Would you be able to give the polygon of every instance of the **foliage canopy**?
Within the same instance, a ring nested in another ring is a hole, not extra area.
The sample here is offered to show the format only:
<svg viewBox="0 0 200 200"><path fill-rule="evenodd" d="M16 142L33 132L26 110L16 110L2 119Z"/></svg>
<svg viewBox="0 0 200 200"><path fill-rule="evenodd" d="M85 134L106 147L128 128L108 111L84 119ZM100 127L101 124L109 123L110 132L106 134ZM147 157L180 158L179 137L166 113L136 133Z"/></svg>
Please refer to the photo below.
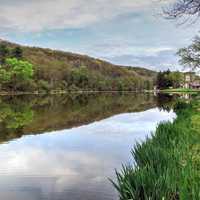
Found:
<svg viewBox="0 0 200 200"><path fill-rule="evenodd" d="M26 47L3 41L0 44L8 49L8 54L2 53L4 61L2 65L2 69L0 71L0 84L4 84L4 89L9 91L10 89L24 91L23 90L44 92L65 90L66 91L110 91L135 91L147 89L153 89L157 73L153 71L141 68L116 66L108 62L82 55L59 51L54 51L49 49L45 49L33 47ZM0 56L1 54L1 47L0 49Z"/></svg>
<svg viewBox="0 0 200 200"><path fill-rule="evenodd" d="M193 41L193 43L187 47L185 48L181 48L178 52L177 54L181 57L180 62L180 63L186 67L189 67L194 70L195 69L200 68L200 37L196 37Z"/></svg>

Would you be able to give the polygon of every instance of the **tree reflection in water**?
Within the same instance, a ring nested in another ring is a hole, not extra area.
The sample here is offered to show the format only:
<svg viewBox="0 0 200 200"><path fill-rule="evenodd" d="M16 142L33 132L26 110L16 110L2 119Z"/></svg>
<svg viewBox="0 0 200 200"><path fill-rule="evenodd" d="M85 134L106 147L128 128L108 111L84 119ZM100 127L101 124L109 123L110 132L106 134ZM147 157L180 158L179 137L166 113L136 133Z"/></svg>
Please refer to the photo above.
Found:
<svg viewBox="0 0 200 200"><path fill-rule="evenodd" d="M60 95L38 96L33 96L29 95L23 96L6 96L0 98L0 142L4 142L21 137L21 136L31 134L37 134L49 131L61 130L79 126L101 120L120 113L141 112L157 106L168 111L172 108L169 102L173 102L173 99L165 96L160 96L156 97L151 94L144 94L128 93L122 94L112 93L102 94L80 94Z"/></svg>

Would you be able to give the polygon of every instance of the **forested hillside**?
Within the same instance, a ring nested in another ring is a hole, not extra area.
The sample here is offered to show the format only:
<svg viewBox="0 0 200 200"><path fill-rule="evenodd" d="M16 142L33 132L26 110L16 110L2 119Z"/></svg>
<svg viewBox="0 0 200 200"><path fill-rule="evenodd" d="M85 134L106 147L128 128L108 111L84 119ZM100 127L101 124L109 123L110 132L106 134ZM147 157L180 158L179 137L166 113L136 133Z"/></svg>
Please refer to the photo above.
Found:
<svg viewBox="0 0 200 200"><path fill-rule="evenodd" d="M123 91L131 91L147 89L152 89L155 81L156 72L142 68L126 67L114 65L108 62L93 58L88 56L65 52L35 47L27 47L1 40L0 41L0 59L3 71L0 71L0 76L1 90L33 91L67 90L68 91L87 90L110 91L112 90ZM20 78L16 79L16 72L14 72L7 74L8 69L13 68L13 58L16 66L20 65L20 63L16 63L16 60L20 62L28 61L22 65L30 64L33 67L26 70L33 70L29 74L29 78L23 79L27 73L23 74ZM6 75L9 77L5 80Z"/></svg>

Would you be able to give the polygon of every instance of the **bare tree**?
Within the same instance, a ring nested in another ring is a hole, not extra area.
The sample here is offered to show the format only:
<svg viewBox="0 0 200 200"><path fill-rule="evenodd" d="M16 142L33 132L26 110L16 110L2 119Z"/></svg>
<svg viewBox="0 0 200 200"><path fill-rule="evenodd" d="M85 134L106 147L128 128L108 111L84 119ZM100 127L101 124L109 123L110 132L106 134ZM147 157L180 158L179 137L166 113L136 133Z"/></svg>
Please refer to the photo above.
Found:
<svg viewBox="0 0 200 200"><path fill-rule="evenodd" d="M163 10L165 17L166 17L170 19L183 18L185 23L191 16L199 17L200 15L200 0L175 0L175 2L170 4L169 6L164 8Z"/></svg>
<svg viewBox="0 0 200 200"><path fill-rule="evenodd" d="M200 0L173 0L173 3L167 7L163 8L164 16L168 19L181 19L181 24L188 22L188 21L192 23L197 21L200 16ZM177 53L180 57L179 63L182 65L186 68L190 68L192 70L199 70L200 68L200 37L196 36L193 41L192 44L187 47L179 49ZM165 0L168 1L170 0Z"/></svg>

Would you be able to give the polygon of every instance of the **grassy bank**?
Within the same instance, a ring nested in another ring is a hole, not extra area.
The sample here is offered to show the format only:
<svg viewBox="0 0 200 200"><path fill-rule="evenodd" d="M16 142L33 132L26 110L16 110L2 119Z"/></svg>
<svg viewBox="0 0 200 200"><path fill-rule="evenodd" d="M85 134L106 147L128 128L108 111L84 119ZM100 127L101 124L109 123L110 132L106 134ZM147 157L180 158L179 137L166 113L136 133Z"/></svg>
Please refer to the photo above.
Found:
<svg viewBox="0 0 200 200"><path fill-rule="evenodd" d="M196 89L192 89L180 88L176 88L174 89L165 89L160 91L160 92L173 93L199 93L200 91L200 90Z"/></svg>
<svg viewBox="0 0 200 200"><path fill-rule="evenodd" d="M154 135L143 144L139 144L133 149L132 154L135 160L135 166L125 166L120 174L117 171L117 184L113 183L120 195L121 200L167 200L195 200L200 199L200 120L200 113L199 109L200 103L196 101L190 104L186 104L182 102L177 103L174 109L177 114L177 118L173 123L167 122L159 125Z"/></svg>

